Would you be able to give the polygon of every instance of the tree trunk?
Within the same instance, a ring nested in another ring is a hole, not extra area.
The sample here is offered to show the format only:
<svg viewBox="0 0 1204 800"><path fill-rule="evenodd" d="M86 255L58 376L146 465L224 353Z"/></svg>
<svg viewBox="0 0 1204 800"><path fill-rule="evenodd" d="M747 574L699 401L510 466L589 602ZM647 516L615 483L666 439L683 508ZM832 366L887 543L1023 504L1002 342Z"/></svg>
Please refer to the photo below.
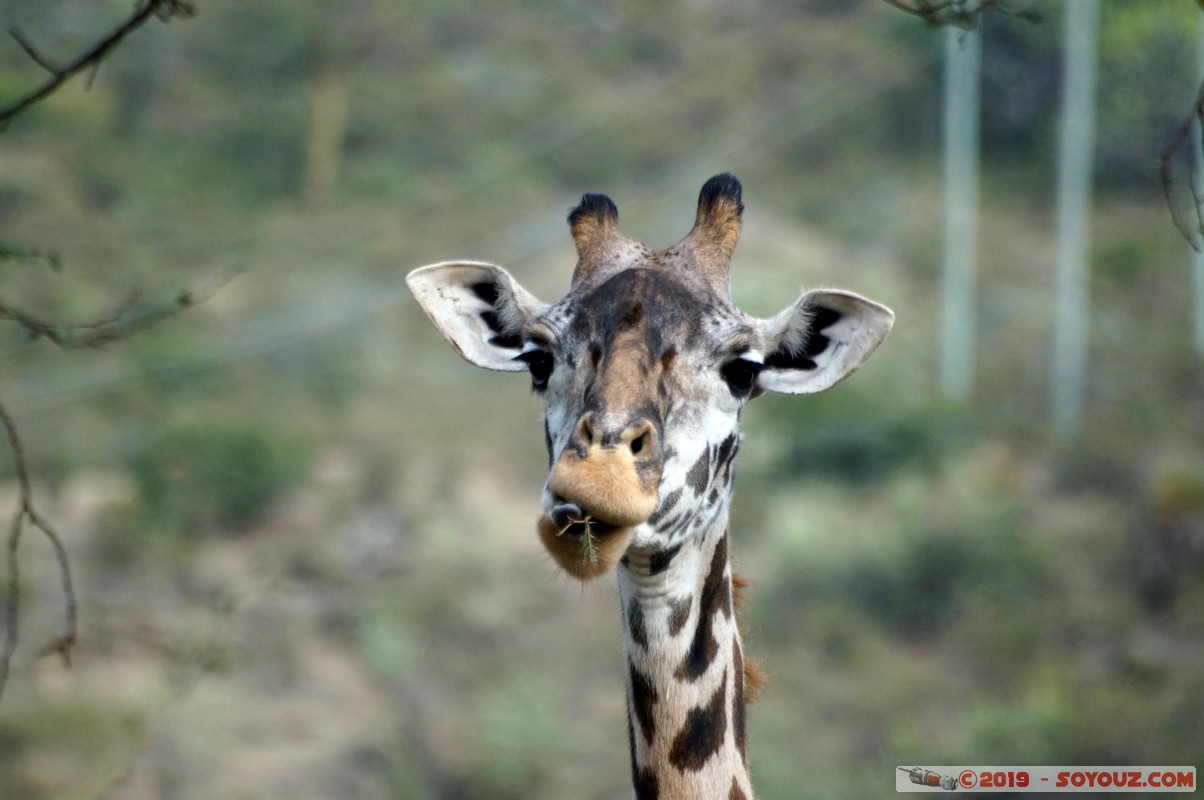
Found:
<svg viewBox="0 0 1204 800"><path fill-rule="evenodd" d="M309 79L310 124L306 146L302 191L303 200L310 204L319 204L328 199L336 184L342 161L344 140L349 116L350 87L349 44L342 15L347 9L332 0L313 0L309 13L310 40L309 47L310 70Z"/></svg>
<svg viewBox="0 0 1204 800"><path fill-rule="evenodd" d="M1053 427L1057 438L1067 439L1076 435L1081 427L1087 374L1089 225L1095 128L1096 54L1099 7L1097 0L1066 0L1064 71L1059 156L1057 211L1058 249L1055 279L1055 311L1051 392Z"/></svg>
<svg viewBox="0 0 1204 800"><path fill-rule="evenodd" d="M968 31L946 25L943 31L945 45L944 186L945 218L942 297L943 315L941 350L941 387L945 398L956 401L967 401L973 388L976 332L975 278L977 255L979 145L979 93L981 62L981 31Z"/></svg>
<svg viewBox="0 0 1204 800"><path fill-rule="evenodd" d="M321 203L329 197L336 183L341 165L343 144L349 113L349 78L341 66L328 59L319 59L315 64L310 83L310 127L306 150L305 169L302 191L304 200L311 204Z"/></svg>

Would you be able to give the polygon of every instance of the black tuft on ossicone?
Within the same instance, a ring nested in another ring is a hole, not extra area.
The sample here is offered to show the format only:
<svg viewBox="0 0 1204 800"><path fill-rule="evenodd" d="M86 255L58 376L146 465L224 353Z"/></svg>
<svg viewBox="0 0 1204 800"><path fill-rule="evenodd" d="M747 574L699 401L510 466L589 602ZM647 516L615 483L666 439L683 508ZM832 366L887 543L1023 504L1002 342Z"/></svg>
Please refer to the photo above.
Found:
<svg viewBox="0 0 1204 800"><path fill-rule="evenodd" d="M742 186L739 180L731 173L722 173L711 178L703 185L699 197L699 209L705 215L710 215L718 202L724 201L736 205L736 215L742 215L744 208L742 201Z"/></svg>
<svg viewBox="0 0 1204 800"><path fill-rule="evenodd" d="M575 227L584 217L593 217L599 220L609 220L617 223L618 215L617 205L605 194L588 193L583 195L579 204L571 210L568 219L569 225Z"/></svg>

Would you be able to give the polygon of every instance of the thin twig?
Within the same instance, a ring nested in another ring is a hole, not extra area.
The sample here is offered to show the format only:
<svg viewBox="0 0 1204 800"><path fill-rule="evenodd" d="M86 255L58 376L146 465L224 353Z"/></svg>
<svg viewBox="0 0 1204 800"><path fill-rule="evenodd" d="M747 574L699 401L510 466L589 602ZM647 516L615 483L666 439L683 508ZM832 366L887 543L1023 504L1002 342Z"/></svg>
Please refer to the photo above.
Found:
<svg viewBox="0 0 1204 800"><path fill-rule="evenodd" d="M1164 196L1174 225L1195 251L1201 251L1200 237L1204 232L1204 200L1201 196L1196 163L1197 154L1193 151L1191 134L1194 127L1198 126L1203 140L1195 146L1204 146L1204 82L1202 82L1192 107L1179 124L1160 157L1160 172ZM1187 161L1187 187L1195 217L1196 230L1191 230L1183 216L1175 200L1174 162L1177 157L1185 157Z"/></svg>
<svg viewBox="0 0 1204 800"><path fill-rule="evenodd" d="M180 292L170 303L138 315L132 314L138 299L137 293L133 293L112 312L86 322L66 324L51 321L17 307L0 298L0 319L15 322L35 338L44 338L64 350L83 349L98 349L117 341L125 340L172 317L208 299L227 283L239 274L240 270L233 270L221 276L202 294L187 290Z"/></svg>
<svg viewBox="0 0 1204 800"><path fill-rule="evenodd" d="M569 519L566 525L557 532L558 537L567 532L574 524L582 524L584 528L581 544L582 561L587 562L592 566L598 566L598 553L596 545L596 540L592 532L592 526L595 520L591 515L586 514L583 519Z"/></svg>
<svg viewBox="0 0 1204 800"><path fill-rule="evenodd" d="M1040 13L1031 9L1015 9L1005 0L981 0L975 3L970 0L915 0L908 2L901 0L882 0L888 5L919 18L931 25L953 25L966 28L974 28L977 24L976 17L983 13L991 11L1018 18L1030 22L1039 22L1042 18Z"/></svg>
<svg viewBox="0 0 1204 800"><path fill-rule="evenodd" d="M0 320L14 321L36 338L43 338L64 349L76 349L97 348L116 340L128 337L134 333L181 311L180 307L161 308L138 317L126 318L136 302L136 297L126 301L114 312L84 323L61 324L50 321L16 307L0 298Z"/></svg>
<svg viewBox="0 0 1204 800"><path fill-rule="evenodd" d="M45 645L39 652L39 657L58 653L65 667L71 667L71 651L77 639L78 625L78 605L67 550L57 532L44 517L40 515L32 505L32 498L30 504L26 506L27 517L32 524L42 532L52 546L59 570L62 591L65 603L65 621L63 634Z"/></svg>
<svg viewBox="0 0 1204 800"><path fill-rule="evenodd" d="M22 49L36 64L52 74L58 74L60 69L51 64L47 59L42 56L24 36L19 29L14 28L9 30L10 34Z"/></svg>
<svg viewBox="0 0 1204 800"><path fill-rule="evenodd" d="M72 650L77 640L77 602L67 550L54 527L35 507L24 448L16 425L6 407L0 402L0 421L12 455L18 487L17 505L10 522L6 543L7 581L3 603L5 638L0 647L0 699L2 699L12 660L18 645L20 590L19 548L26 521L42 533L50 543L57 561L65 604L64 632L39 650L38 656L58 654L66 665L70 666ZM84 323L61 325L14 308L0 300L0 320L7 319L20 325L33 335L45 338L64 349L95 348L130 337L211 297L240 271L232 269L216 280L199 295L191 291L182 291L171 304L138 316L129 316L139 297L133 293L115 311Z"/></svg>
<svg viewBox="0 0 1204 800"><path fill-rule="evenodd" d="M95 70L103 59L129 34L143 25L154 16L167 20L175 16L190 16L195 12L189 0L141 0L130 17L84 52L65 65L57 66L38 52L17 28L11 29L10 33L28 56L51 75L41 86L0 110L0 131L16 117L28 108L46 98L72 77L87 69Z"/></svg>
<svg viewBox="0 0 1204 800"><path fill-rule="evenodd" d="M20 574L18 554L24 516L23 508L18 508L11 521L6 542L7 584L5 595L5 637L3 647L0 651L0 699L6 686L10 663L18 644L19 612L19 586ZM8 417L6 412L3 419L8 422ZM10 439L13 432L9 429Z"/></svg>
<svg viewBox="0 0 1204 800"><path fill-rule="evenodd" d="M63 633L41 650L42 654L58 653L66 663L70 664L70 652L77 639L77 601L67 552L58 534L34 507L30 480L22 442L14 422L6 407L0 404L0 421L12 452L19 493L16 509L10 524L6 548L8 581L5 602L6 636L0 654L0 699L6 685L12 658L18 644L19 600L19 547L24 523L26 519L48 539L54 550L59 569L66 609Z"/></svg>

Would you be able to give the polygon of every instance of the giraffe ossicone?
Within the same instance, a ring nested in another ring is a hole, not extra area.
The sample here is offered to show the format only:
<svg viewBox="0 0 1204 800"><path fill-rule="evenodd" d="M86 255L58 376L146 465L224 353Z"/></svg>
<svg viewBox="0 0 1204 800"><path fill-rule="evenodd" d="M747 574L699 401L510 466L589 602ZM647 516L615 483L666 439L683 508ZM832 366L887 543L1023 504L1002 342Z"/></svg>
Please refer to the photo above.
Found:
<svg viewBox="0 0 1204 800"><path fill-rule="evenodd" d="M544 427L549 467L536 528L543 545L563 570L584 581L617 568L623 612L633 782L637 798L752 798L744 736L746 666L734 611L727 522L739 441L738 418L744 403L765 392L813 394L830 388L856 370L889 333L895 316L888 308L849 291L809 290L772 318L753 318L731 304L728 263L739 237L743 211L741 183L725 173L702 186L694 227L677 245L661 250L651 249L619 232L617 207L606 195L586 194L568 217L578 257L567 294L555 303L540 302L501 267L476 261L447 262L420 268L406 278L411 291L438 330L464 359L488 370L529 372L534 390L545 399Z"/></svg>

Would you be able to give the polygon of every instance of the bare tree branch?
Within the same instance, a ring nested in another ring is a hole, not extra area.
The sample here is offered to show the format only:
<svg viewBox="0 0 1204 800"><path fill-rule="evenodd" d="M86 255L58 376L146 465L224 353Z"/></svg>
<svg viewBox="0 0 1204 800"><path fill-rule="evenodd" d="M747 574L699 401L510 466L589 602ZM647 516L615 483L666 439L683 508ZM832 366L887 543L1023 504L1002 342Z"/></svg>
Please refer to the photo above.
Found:
<svg viewBox="0 0 1204 800"><path fill-rule="evenodd" d="M1173 224L1194 250L1204 253L1204 197L1200 183L1201 162L1196 148L1204 148L1204 83L1201 83L1193 106L1180 122L1160 156L1160 173L1163 193ZM881 0L892 7L917 17L932 25L952 25L969 28L977 26L976 16L987 11L995 11L1035 22L1041 19L1039 12L1028 9L1015 9L1003 0L917 0ZM1176 174L1184 178L1181 186Z"/></svg>
<svg viewBox="0 0 1204 800"><path fill-rule="evenodd" d="M18 489L18 499L8 530L6 542L7 573L3 612L5 620L5 638L0 647L0 699L2 699L12 659L18 644L20 593L19 549L25 524L29 524L41 532L51 544L58 565L66 607L63 633L39 649L39 656L58 654L69 667L72 648L77 640L77 603L67 551L55 529L35 507L24 447L15 422L6 407L0 402L0 423L12 454ZM183 291L168 305L137 315L132 313L139 297L134 293L112 312L83 323L63 324L50 321L16 308L0 298L0 319L17 323L35 337L47 339L62 349L99 348L117 341L127 339L208 299L239 272L224 273L202 292Z"/></svg>
<svg viewBox="0 0 1204 800"><path fill-rule="evenodd" d="M916 0L882 0L887 4L906 13L913 15L932 25L952 25L965 28L976 28L979 14L991 11L1019 18L1029 22L1039 22L1042 18L1041 13L1029 8L1015 8L1006 0Z"/></svg>
<svg viewBox="0 0 1204 800"><path fill-rule="evenodd" d="M71 650L77 638L77 601L68 556L60 538L51 525L34 508L30 480L22 443L15 424L7 409L0 403L0 421L12 452L19 493L16 509L10 523L6 546L8 563L5 607L6 635L0 654L0 699L6 686L10 666L18 641L20 578L18 552L24 524L27 520L51 542L59 569L65 601L65 616L63 633L41 649L42 654L58 653L68 665Z"/></svg>
<svg viewBox="0 0 1204 800"><path fill-rule="evenodd" d="M1202 83L1192 108L1181 121L1160 156L1160 169L1163 192L1174 225L1196 252L1202 250L1201 237L1204 233L1204 197L1202 197L1198 172L1198 147L1204 147L1204 83ZM1192 225L1185 219L1183 211L1176 199L1176 183L1174 175L1177 162L1186 165L1182 168L1186 173L1186 193L1190 199L1190 214L1195 217ZM1192 136L1193 129L1197 131L1196 138Z"/></svg>
<svg viewBox="0 0 1204 800"><path fill-rule="evenodd" d="M100 63L126 36L146 23L154 15L165 21L178 16L185 17L192 16L195 12L190 0L140 0L131 16L84 52L66 64L58 66L39 52L18 29L11 29L9 33L28 56L51 75L41 86L0 110L0 131L25 110L49 96L68 80L80 72L90 69L93 78Z"/></svg>
<svg viewBox="0 0 1204 800"><path fill-rule="evenodd" d="M120 308L109 314L84 323L62 324L50 321L14 307L0 297L0 320L7 320L15 322L27 330L33 337L47 339L62 349L76 349L99 348L111 343L131 336L185 310L194 303L189 293L182 293L173 304L136 316L129 315L137 300L136 296L127 299Z"/></svg>
<svg viewBox="0 0 1204 800"><path fill-rule="evenodd" d="M24 51L34 62L47 71L53 74L57 74L60 70L54 66L46 59L37 52L33 46L18 29L14 28L10 30L10 34L18 44Z"/></svg>
<svg viewBox="0 0 1204 800"><path fill-rule="evenodd" d="M20 580L19 548L26 523L37 529L49 541L57 561L65 604L64 631L39 650L40 657L57 653L69 667L72 648L77 640L77 602L67 550L55 529L36 509L23 444L15 423L7 408L0 402L0 425L11 451L19 492L5 542L7 571L3 602L5 633L0 648L0 700L4 692L19 638ZM136 292L111 312L86 322L65 324L52 321L16 307L0 297L0 321L13 321L36 338L44 338L64 349L98 348L128 338L186 310L216 292L234 274L229 274L198 299L194 292L182 291L170 304L135 315L138 298ZM9 33L25 54L51 76L39 87L0 110L0 132L22 112L54 93L68 80L81 72L88 71L87 84L89 88L102 61L126 36L155 16L165 21L177 16L190 16L195 12L190 0L138 0L132 15L72 61L60 66L44 55L15 27ZM59 266L58 255L25 249L0 242L0 260L44 260L57 270Z"/></svg>
<svg viewBox="0 0 1204 800"><path fill-rule="evenodd" d="M76 323L61 323L52 321L16 307L0 297L0 321L6 320L14 322L24 328L32 337L46 339L64 350L87 349L98 349L115 342L127 339L207 300L238 274L240 270L233 270L217 276L204 291L182 290L168 305L134 314L140 296L133 292L115 310L88 321Z"/></svg>

